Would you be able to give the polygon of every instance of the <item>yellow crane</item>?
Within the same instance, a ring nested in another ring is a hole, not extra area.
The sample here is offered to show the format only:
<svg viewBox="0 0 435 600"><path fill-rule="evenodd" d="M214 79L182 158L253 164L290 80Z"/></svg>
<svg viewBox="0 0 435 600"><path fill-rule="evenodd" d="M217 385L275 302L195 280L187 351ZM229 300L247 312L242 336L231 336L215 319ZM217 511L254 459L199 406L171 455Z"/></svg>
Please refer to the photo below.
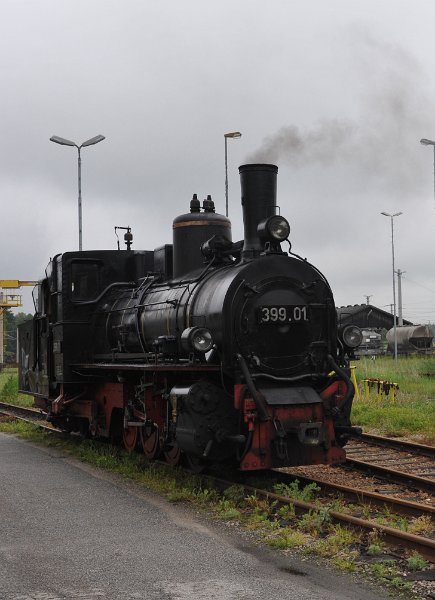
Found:
<svg viewBox="0 0 435 600"><path fill-rule="evenodd" d="M22 296L15 291L24 286L33 286L38 283L35 281L7 280L0 280L0 368L4 362L5 332L5 323L4 316L6 309L16 307L22 307Z"/></svg>

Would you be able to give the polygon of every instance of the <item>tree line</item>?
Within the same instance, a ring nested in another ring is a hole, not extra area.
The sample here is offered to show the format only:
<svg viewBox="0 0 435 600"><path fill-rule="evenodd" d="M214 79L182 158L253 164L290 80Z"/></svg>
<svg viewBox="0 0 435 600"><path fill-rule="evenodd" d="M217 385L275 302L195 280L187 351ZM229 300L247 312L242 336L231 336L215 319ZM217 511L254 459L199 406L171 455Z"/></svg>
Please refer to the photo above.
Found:
<svg viewBox="0 0 435 600"><path fill-rule="evenodd" d="M8 364L17 362L17 327L22 323L33 318L33 315L23 312L19 312L14 315L10 309L6 309L4 315L4 362Z"/></svg>

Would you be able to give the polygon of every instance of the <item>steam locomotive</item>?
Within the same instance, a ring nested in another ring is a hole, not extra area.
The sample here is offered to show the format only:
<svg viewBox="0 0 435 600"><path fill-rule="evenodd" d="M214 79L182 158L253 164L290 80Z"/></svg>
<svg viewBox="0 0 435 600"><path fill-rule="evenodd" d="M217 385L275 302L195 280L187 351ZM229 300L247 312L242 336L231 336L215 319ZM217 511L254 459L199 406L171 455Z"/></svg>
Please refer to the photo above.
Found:
<svg viewBox="0 0 435 600"><path fill-rule="evenodd" d="M339 331L332 292L325 277L308 262L291 252L289 222L278 213L276 201L277 167L266 163L240 166L244 231L244 240L233 243L229 218L217 214L210 196L201 204L194 194L189 211L173 221L173 244L162 246L153 251L133 251L131 230L125 234L127 250L67 252L53 257L36 289L34 319L19 327L20 392L31 394L53 424L66 430L122 442L128 452L139 448L149 460L162 455L173 465L183 458L196 470L210 463L228 463L246 471L293 465L342 462L346 456L343 447L351 431L350 414L354 391L347 362L361 339L360 329L351 325ZM288 254L280 245L288 241Z"/></svg>

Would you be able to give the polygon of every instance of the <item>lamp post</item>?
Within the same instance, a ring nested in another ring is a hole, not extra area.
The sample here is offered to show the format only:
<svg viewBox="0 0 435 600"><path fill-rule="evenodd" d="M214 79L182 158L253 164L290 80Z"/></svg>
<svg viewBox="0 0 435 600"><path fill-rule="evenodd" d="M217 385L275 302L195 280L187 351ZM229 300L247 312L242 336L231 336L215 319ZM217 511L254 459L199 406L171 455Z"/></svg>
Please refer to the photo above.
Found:
<svg viewBox="0 0 435 600"><path fill-rule="evenodd" d="M78 213L79 235L79 251L83 250L82 249L82 208L81 185L81 148L99 143L105 139L105 136L101 135L98 135L84 142L79 146L74 142L58 136L52 136L49 140L61 145L72 146L76 147L78 150Z"/></svg>
<svg viewBox="0 0 435 600"><path fill-rule="evenodd" d="M398 288L398 324L399 326L403 326L403 312L402 293L402 289L401 285L402 279L402 275L407 272L405 272L400 269L398 269L396 273L397 274Z"/></svg>
<svg viewBox="0 0 435 600"><path fill-rule="evenodd" d="M394 242L394 217L401 216L402 212L391 214L385 212L381 212L381 214L391 219L391 232L392 254L392 259L393 281L393 326L394 348L394 360L397 360L397 339L396 316L396 301L395 278L395 265Z"/></svg>
<svg viewBox="0 0 435 600"><path fill-rule="evenodd" d="M430 140L425 138L424 138L420 140L420 142L421 144L427 146L433 146L434 152L434 199L435 197L435 141Z"/></svg>
<svg viewBox="0 0 435 600"><path fill-rule="evenodd" d="M226 215L228 218L228 173L227 146L227 142L228 138L240 138L242 134L239 132L231 132L224 134L225 144L225 186L226 208Z"/></svg>

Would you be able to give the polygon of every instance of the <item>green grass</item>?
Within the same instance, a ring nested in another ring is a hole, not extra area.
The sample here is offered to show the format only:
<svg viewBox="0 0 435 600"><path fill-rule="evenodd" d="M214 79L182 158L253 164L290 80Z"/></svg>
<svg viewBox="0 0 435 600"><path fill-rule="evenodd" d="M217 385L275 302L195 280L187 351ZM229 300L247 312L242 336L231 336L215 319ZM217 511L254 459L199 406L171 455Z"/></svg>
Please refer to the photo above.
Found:
<svg viewBox="0 0 435 600"><path fill-rule="evenodd" d="M5 368L0 374L0 401L27 407L33 407L33 397L25 394L18 394L18 369L14 368Z"/></svg>
<svg viewBox="0 0 435 600"><path fill-rule="evenodd" d="M422 357L400 358L395 362L391 357L381 357L374 361L365 357L355 363L360 397L354 400L352 412L352 424L363 426L365 430L385 435L414 437L420 441L428 443L435 443L435 357ZM370 392L369 398L365 396L365 389L362 379L375 378L384 381L391 381L399 385L395 400L390 396L382 395L379 400L375 391Z"/></svg>

